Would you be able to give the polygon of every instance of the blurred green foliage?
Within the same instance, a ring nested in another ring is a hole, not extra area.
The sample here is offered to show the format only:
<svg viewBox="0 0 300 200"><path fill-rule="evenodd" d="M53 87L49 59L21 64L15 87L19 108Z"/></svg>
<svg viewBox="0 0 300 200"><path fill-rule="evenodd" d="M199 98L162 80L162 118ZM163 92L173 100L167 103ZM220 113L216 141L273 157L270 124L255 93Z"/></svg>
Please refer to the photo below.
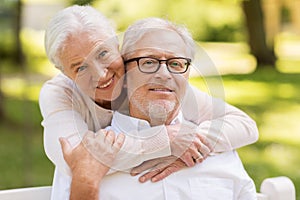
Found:
<svg viewBox="0 0 300 200"><path fill-rule="evenodd" d="M45 51L44 46L44 31L36 31L32 29L23 29L21 33L22 45L24 50L23 52L25 56L26 59L27 71L33 72L37 72L41 70L44 65L48 62Z"/></svg>
<svg viewBox="0 0 300 200"><path fill-rule="evenodd" d="M14 13L13 11L14 1L3 1L5 2L1 2L0 9L0 55L1 59L7 58L7 57L11 56L14 52L14 47L15 43L13 39L13 28L12 24L14 23Z"/></svg>
<svg viewBox="0 0 300 200"><path fill-rule="evenodd" d="M202 0L198 1L192 0L176 0L176 2L169 0L162 1L158 0L130 0L126 1L114 0L71 0L67 3L78 4L83 4L90 3L117 24L117 28L119 32L123 32L133 21L140 18L152 16L164 17L178 23L185 24L192 32L194 39L204 41L245 41L242 12L238 1L218 1ZM1 28L0 31L0 52L2 65L0 66L0 70L6 72L13 72L18 71L22 68L13 64L14 62L15 45L13 29L14 18L13 11L14 1L6 1L0 8L0 15L3 16L0 21ZM43 31L38 31L26 28L21 31L22 48L25 55L27 71L40 70L39 63L46 64L45 59L45 54L43 46Z"/></svg>
<svg viewBox="0 0 300 200"><path fill-rule="evenodd" d="M299 119L300 105L299 101L300 97L300 74L284 74L268 68L260 69L251 74L237 75L222 75L224 92L226 96L226 101L234 105L248 113L257 122L260 133L260 137L257 143L244 147L238 150L241 158L249 175L254 179L258 190L263 179L276 176L287 176L291 178L295 184L298 196L297 199L300 199L300 157L299 159L300 151ZM191 83L205 91L209 92L207 84L213 77L202 78L197 77L191 79Z"/></svg>
<svg viewBox="0 0 300 200"><path fill-rule="evenodd" d="M191 0L163 0L165 1L157 0L128 0L124 1L116 0L102 0L100 1L95 1L93 5L116 23L119 31L123 31L134 21L141 18L152 16L161 17L169 19L180 24L185 24L189 30L191 30L195 40L208 41L246 41L243 23L243 16L242 11L239 5L239 1L227 1L197 0L199 1Z"/></svg>
<svg viewBox="0 0 300 200"><path fill-rule="evenodd" d="M43 140L42 129L40 125L41 119L40 112L36 101L26 100L20 97L6 97L4 100L6 116L8 116L8 118L0 122L0 159L2 160L0 163L0 189L9 188L13 188L29 186L44 185L48 185L52 183L53 170L54 168L46 156L43 149Z"/></svg>

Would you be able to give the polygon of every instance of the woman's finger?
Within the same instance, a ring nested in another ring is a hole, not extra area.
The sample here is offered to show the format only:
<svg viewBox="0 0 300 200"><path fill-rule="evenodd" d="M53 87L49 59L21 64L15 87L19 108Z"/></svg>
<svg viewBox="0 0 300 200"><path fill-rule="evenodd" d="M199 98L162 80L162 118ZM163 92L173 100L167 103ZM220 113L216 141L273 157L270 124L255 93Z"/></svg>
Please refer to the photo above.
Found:
<svg viewBox="0 0 300 200"><path fill-rule="evenodd" d="M115 152L119 152L125 141L125 137L126 137L123 133L119 133L121 134L118 134L114 142L113 147L113 148Z"/></svg>
<svg viewBox="0 0 300 200"><path fill-rule="evenodd" d="M208 140L206 136L201 134L197 134L197 136L200 140L209 150L209 152L212 152L213 151L213 147Z"/></svg>
<svg viewBox="0 0 300 200"><path fill-rule="evenodd" d="M105 143L113 145L115 140L115 133L114 132L110 130L111 131L108 131L106 136L105 139Z"/></svg>

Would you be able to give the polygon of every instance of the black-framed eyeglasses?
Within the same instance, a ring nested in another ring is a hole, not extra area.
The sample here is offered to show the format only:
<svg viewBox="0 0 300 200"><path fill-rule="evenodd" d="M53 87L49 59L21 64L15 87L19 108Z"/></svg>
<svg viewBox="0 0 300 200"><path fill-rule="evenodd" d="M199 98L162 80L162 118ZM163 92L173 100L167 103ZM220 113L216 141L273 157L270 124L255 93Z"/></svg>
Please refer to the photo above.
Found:
<svg viewBox="0 0 300 200"><path fill-rule="evenodd" d="M188 69L188 68L191 63L191 59L189 58L179 57L175 57L164 60L156 59L158 58L148 57L137 57L128 60L124 62L125 64L136 61L139 69L141 72L150 74L152 73L156 73L159 69L161 65L162 62L165 62L167 67L168 71L175 74L180 74L185 73Z"/></svg>

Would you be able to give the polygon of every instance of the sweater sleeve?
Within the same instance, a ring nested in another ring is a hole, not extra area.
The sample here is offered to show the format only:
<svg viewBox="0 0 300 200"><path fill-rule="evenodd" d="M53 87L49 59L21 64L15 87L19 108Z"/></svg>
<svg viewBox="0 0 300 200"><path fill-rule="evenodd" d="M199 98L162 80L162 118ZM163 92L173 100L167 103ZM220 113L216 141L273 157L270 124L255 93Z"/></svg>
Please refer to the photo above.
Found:
<svg viewBox="0 0 300 200"><path fill-rule="evenodd" d="M186 94L186 97L183 103L183 112L185 119L198 124L198 128L197 132L205 135L210 143L214 148L213 152L223 152L228 151L253 143L258 140L258 130L255 121L248 116L247 114L235 107L228 104L220 99L214 98L205 93L200 91L193 87L189 87Z"/></svg>
<svg viewBox="0 0 300 200"><path fill-rule="evenodd" d="M131 137L126 136L125 142L123 146L118 154L114 163L111 170L124 171L129 172L131 168L132 168L144 162L144 161L160 157L163 157L171 155L171 151L169 143L169 139L166 128L165 126L158 126L139 131L138 135L142 135L145 137L132 137L136 133L130 132Z"/></svg>
<svg viewBox="0 0 300 200"><path fill-rule="evenodd" d="M66 86L60 85L59 81L55 82L52 80L45 83L41 89L39 99L39 104L41 113L43 117L42 125L44 129L44 149L47 156L53 163L61 173L66 173L70 175L70 170L64 159L59 141L59 138L62 137L68 138L69 142L74 146L78 145L81 140L80 138L88 131L88 127L86 123L78 111L74 110L72 98L72 93L71 88Z"/></svg>

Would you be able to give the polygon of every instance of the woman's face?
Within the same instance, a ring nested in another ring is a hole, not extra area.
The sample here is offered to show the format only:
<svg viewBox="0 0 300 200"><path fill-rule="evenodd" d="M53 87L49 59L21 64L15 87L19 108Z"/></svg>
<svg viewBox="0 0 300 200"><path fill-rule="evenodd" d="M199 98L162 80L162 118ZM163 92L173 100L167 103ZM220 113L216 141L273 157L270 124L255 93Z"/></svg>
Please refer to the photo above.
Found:
<svg viewBox="0 0 300 200"><path fill-rule="evenodd" d="M75 35L71 36L65 41L65 45L60 54L60 59L62 63L64 74L71 78L82 91L94 100L99 103L103 101L111 101L115 99L119 96L123 86L124 72L124 66L122 58L119 52L117 39L101 35L98 33L93 33L98 37L91 37L91 33L83 32L79 32Z"/></svg>

